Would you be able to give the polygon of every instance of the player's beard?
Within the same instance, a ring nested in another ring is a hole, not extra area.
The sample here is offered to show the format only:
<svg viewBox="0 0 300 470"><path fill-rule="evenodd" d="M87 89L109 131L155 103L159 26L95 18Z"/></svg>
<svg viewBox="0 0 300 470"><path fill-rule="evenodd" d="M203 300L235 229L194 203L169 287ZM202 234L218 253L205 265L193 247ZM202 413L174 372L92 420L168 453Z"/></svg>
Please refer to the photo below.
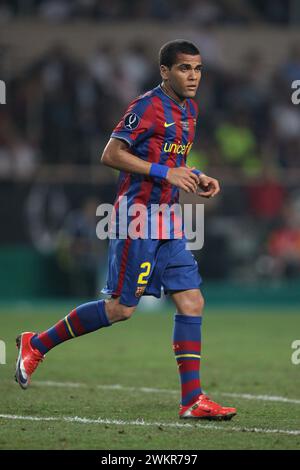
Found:
<svg viewBox="0 0 300 470"><path fill-rule="evenodd" d="M181 102L188 98L193 98L196 94L196 92L198 88L198 86L193 90L187 90L186 85L184 86L180 84L175 81L175 83L172 83L169 79L168 81L168 86L164 88L166 93L169 95L171 91L176 97L175 99Z"/></svg>
<svg viewBox="0 0 300 470"><path fill-rule="evenodd" d="M183 90L182 87L178 86L174 86L171 84L169 84L170 88L175 95L177 96L178 100L183 101L187 98L190 96L186 96L186 95Z"/></svg>
<svg viewBox="0 0 300 470"><path fill-rule="evenodd" d="M174 86L170 84L170 86L174 93L176 93L176 94L180 100L184 100L188 98L194 98L196 94L198 87L197 85L194 89L192 89L188 90L187 85L183 86L178 86L175 84Z"/></svg>
<svg viewBox="0 0 300 470"><path fill-rule="evenodd" d="M186 94L185 93L185 98L194 98L196 94L197 90L197 88L189 90L188 90Z"/></svg>

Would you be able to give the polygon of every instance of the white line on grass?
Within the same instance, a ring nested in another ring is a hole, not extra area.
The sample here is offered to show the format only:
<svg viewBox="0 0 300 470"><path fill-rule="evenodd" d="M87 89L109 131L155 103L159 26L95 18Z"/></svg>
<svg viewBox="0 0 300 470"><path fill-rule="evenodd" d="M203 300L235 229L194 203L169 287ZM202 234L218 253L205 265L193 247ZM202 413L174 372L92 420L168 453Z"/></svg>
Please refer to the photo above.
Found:
<svg viewBox="0 0 300 470"><path fill-rule="evenodd" d="M300 399L292 399L284 397L268 395L264 395L242 394L237 393L221 392L215 391L214 394L218 395L251 400L266 401L286 403L296 404L300 404ZM103 390L117 390L134 392L151 393L174 394L179 395L179 391L168 389L164 389L141 387L140 388L134 387L129 387L123 386L119 384L115 384L111 385L96 385L95 388ZM93 385L89 385L82 383L65 382L45 381L37 381L33 383L39 386L41 386L68 388L87 388L94 387Z"/></svg>
<svg viewBox="0 0 300 470"><path fill-rule="evenodd" d="M220 392L216 392L216 394L219 394L223 396L233 397L237 398L241 398L250 400L269 401L276 402L289 403L296 404L300 404L300 400L287 398L278 396L262 395L242 394L234 393Z"/></svg>
<svg viewBox="0 0 300 470"><path fill-rule="evenodd" d="M53 417L25 416L4 414L0 414L0 419L15 420L57 422L63 422L95 425L96 424L128 426L142 426L155 427L178 428L197 428L202 429L223 431L256 433L269 434L280 434L293 435L297 436L300 435L300 430L288 430L264 428L252 428L232 426L224 426L209 424L201 424L197 423L193 424L187 423L175 423L153 422L147 422L142 419L139 419L131 421L105 419L97 418L99 419L82 418L77 416L73 417Z"/></svg>

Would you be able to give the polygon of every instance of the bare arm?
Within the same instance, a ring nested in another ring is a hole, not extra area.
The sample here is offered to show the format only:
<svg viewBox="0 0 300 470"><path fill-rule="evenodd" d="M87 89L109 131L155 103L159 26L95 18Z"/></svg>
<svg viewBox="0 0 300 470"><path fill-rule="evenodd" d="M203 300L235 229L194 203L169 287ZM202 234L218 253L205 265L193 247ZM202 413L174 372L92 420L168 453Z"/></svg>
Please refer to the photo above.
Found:
<svg viewBox="0 0 300 470"><path fill-rule="evenodd" d="M128 145L125 141L115 138L111 138L107 144L104 150L101 158L101 162L105 165L121 171L146 175L149 175L151 166L151 163L147 162L140 158L132 154L128 150Z"/></svg>
<svg viewBox="0 0 300 470"><path fill-rule="evenodd" d="M121 139L111 138L105 148L100 161L105 165L121 171L138 174L149 175L152 164L134 155L128 151L128 144ZM192 173L193 168L183 167L176 168L170 168L167 173L166 180L170 183L188 192L197 192L198 178L194 173Z"/></svg>

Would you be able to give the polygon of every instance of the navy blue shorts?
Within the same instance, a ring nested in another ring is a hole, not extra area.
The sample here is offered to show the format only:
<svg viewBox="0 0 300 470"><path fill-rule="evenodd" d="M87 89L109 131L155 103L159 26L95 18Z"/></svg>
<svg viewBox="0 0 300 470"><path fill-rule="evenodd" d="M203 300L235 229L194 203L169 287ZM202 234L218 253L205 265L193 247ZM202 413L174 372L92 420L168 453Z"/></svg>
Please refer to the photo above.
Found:
<svg viewBox="0 0 300 470"><path fill-rule="evenodd" d="M120 303L127 306L133 306L138 304L139 300L142 295L150 295L160 298L162 286L166 295L170 291L176 291L194 289L199 287L202 281L198 269L198 264L190 250L186 250L186 239L180 239L161 240L153 239L128 239L111 239L109 243L108 264L108 273L106 287L100 292L116 297L120 297Z"/></svg>

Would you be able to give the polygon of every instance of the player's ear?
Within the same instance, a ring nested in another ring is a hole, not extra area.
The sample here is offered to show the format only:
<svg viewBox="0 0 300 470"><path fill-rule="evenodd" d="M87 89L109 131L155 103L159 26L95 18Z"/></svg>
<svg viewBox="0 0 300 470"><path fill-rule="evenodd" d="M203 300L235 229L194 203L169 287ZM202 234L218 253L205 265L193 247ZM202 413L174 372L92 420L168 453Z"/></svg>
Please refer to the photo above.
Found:
<svg viewBox="0 0 300 470"><path fill-rule="evenodd" d="M161 65L160 68L161 77L165 80L169 78L169 68L167 66L163 65Z"/></svg>

